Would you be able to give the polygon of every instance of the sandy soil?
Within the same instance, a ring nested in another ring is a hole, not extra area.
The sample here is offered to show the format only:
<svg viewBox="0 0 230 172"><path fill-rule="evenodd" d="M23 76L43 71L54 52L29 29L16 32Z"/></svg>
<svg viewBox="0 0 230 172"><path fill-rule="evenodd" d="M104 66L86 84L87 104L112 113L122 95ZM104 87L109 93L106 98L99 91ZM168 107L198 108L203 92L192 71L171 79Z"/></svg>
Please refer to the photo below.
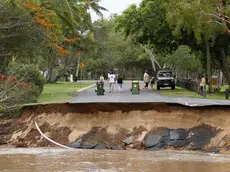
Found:
<svg viewBox="0 0 230 172"><path fill-rule="evenodd" d="M226 107L215 107L191 108L187 107L163 104L155 104L151 103L145 104L118 104L115 103L111 104L64 104L42 105L26 107L23 111L20 118L11 120L0 120L0 145L20 147L34 147L55 146L42 138L36 129L34 123L35 119L39 125L41 130L50 138L62 144L68 144L77 141L95 143L105 144L107 148L114 146L119 146L123 148L143 149L143 140L147 134L157 134L166 128L169 130L181 128L194 133L197 135L196 140L203 140L201 149L210 149L217 148L224 152L228 152L230 149L230 108ZM132 137L133 143L127 147L122 141L128 137ZM191 142L199 142L195 140L190 139ZM187 149L187 147L182 147L179 149Z"/></svg>

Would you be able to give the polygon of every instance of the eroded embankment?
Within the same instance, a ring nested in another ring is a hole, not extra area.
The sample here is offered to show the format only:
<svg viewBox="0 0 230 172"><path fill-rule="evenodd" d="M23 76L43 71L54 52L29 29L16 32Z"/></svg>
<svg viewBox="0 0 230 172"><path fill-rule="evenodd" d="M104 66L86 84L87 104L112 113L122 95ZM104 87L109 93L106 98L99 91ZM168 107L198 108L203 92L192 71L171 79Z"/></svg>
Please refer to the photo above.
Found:
<svg viewBox="0 0 230 172"><path fill-rule="evenodd" d="M173 149L215 151L228 152L230 148L230 107L209 107L191 108L178 105L174 105L147 103L140 103L124 104L114 103L110 104L106 103L94 104L58 104L30 106L25 108L20 118L12 120L2 120L0 124L0 145L5 144L9 146L22 147L32 147L55 146L41 137L34 124L34 119L38 123L42 132L53 140L62 144L77 148L114 149L125 149L152 150Z"/></svg>

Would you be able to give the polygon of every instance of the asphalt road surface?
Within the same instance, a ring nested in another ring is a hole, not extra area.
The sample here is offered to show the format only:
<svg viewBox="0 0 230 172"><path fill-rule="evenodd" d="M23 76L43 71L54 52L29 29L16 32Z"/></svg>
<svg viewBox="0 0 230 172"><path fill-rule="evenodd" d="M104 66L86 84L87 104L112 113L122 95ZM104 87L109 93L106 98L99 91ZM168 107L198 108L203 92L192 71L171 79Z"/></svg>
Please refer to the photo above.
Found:
<svg viewBox="0 0 230 172"><path fill-rule="evenodd" d="M141 88L140 94L138 95L132 95L132 91L131 93L130 88L131 81L126 81L123 85L122 93L118 91L118 86L119 85L115 84L114 91L113 93L109 93L109 84L105 83L104 87L105 91L105 95L101 96L96 95L95 88L96 87L90 88L80 93L77 97L70 101L70 103L122 103L159 103L175 103L193 107L198 106L202 106L223 105L230 105L230 100L219 100L200 98L177 97L169 97L160 95L156 90L143 90L144 84L143 82L140 82Z"/></svg>

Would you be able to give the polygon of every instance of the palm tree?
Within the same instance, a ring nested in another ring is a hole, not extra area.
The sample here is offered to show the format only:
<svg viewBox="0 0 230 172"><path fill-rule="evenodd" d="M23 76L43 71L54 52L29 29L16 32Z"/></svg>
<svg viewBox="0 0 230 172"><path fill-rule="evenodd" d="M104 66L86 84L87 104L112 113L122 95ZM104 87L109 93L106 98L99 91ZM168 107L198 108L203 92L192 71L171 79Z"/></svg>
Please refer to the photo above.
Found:
<svg viewBox="0 0 230 172"><path fill-rule="evenodd" d="M52 0L40 0L41 3L47 3L52 4L50 8L51 10L55 11L55 12L62 21L63 23L69 27L74 30L77 27L75 26L84 25L89 26L91 22L91 17L89 12L87 11L90 9L92 9L95 13L101 17L103 17L103 15L101 11L106 11L108 10L103 7L101 7L98 3L101 1L99 0Z"/></svg>
<svg viewBox="0 0 230 172"><path fill-rule="evenodd" d="M107 9L99 5L100 0L79 0L84 6L87 10L92 9L98 16L103 17L103 15L101 11L108 11Z"/></svg>
<svg viewBox="0 0 230 172"><path fill-rule="evenodd" d="M62 21L64 25L66 25L73 30L77 27L75 26L84 25L90 25L91 19L90 13L87 10L92 9L98 16L103 17L103 15L101 11L106 11L108 10L99 5L100 0L32 0L34 3L43 5L47 4L51 5L49 9L50 10L55 12L61 20ZM4 0L2 1L18 7L22 6L23 1L19 0Z"/></svg>

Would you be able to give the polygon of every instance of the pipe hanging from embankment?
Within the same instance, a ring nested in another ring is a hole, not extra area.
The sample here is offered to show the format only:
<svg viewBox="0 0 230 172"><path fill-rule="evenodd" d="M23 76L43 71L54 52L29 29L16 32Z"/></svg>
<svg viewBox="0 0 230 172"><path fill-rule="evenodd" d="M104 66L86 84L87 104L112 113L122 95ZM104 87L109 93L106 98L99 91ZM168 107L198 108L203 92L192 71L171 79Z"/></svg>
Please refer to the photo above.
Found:
<svg viewBox="0 0 230 172"><path fill-rule="evenodd" d="M60 147L68 149L72 149L70 150L75 149L70 147L69 147L56 142L49 138L45 135L43 134L38 125L36 121L34 121L36 127L40 134L46 139L52 143Z"/></svg>
<svg viewBox="0 0 230 172"><path fill-rule="evenodd" d="M8 125L4 124L0 125L5 133L9 132L10 142L17 147L24 146L24 147L47 146L51 144L60 147L73 150L75 146L85 149L93 147L97 148L101 146L105 149L124 149L128 148L140 150L168 149L183 150L209 150L210 148L230 150L230 129L229 125L230 121L230 107L225 106L195 107L189 107L180 105L160 103L88 103L84 104L58 104L30 106L25 108L19 120L13 121ZM42 135L49 143L43 140L33 139ZM12 131L8 131L8 127L12 125ZM49 139L45 131L51 134ZM153 140L154 137L154 144L147 145ZM126 144L126 140L128 143L132 142L132 144ZM21 128L17 128L20 124ZM35 124L36 128L32 124Z"/></svg>

